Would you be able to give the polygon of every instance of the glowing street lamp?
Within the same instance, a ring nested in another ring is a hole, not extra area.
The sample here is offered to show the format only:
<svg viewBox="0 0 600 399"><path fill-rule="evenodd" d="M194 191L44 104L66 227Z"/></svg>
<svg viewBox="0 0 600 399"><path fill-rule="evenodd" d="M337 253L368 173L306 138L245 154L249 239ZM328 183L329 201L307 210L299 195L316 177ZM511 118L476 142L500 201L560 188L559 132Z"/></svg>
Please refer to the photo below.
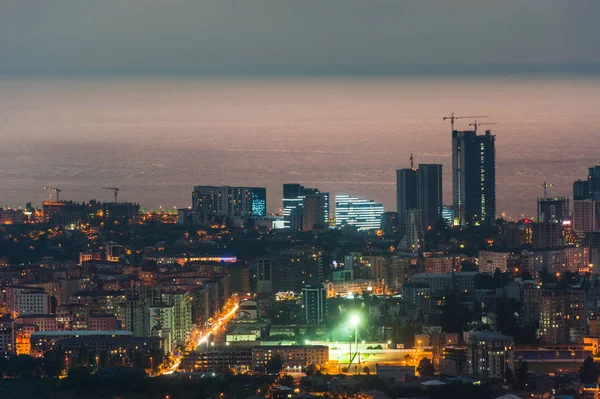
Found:
<svg viewBox="0 0 600 399"><path fill-rule="evenodd" d="M354 326L355 349L355 353L357 353L358 349L357 330L358 325L360 322L360 316L357 314L352 314L350 320L350 324ZM351 354L351 349L350 351L350 356Z"/></svg>

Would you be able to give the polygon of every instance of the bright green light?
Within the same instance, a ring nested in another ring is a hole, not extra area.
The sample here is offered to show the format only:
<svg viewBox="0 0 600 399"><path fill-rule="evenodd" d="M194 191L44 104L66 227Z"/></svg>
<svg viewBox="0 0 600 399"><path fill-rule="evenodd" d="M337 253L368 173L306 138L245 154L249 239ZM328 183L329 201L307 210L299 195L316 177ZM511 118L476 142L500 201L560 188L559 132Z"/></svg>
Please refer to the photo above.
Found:
<svg viewBox="0 0 600 399"><path fill-rule="evenodd" d="M356 327L360 322L360 316L357 314L352 314L350 320L351 325L355 326Z"/></svg>

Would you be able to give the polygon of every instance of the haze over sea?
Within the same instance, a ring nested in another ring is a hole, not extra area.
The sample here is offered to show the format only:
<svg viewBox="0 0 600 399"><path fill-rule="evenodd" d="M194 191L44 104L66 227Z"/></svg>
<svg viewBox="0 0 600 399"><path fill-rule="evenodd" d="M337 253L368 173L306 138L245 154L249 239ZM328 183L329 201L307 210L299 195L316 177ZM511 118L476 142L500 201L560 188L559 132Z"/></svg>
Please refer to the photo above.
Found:
<svg viewBox="0 0 600 399"><path fill-rule="evenodd" d="M587 167L600 163L600 80L593 77L577 78L573 77L435 78L156 78L0 78L0 205L22 205L31 200L36 206L49 197L43 186L61 187L61 198L82 201L93 199L110 202L113 193L100 187L121 187L119 200L140 202L143 207L189 207L193 185L238 185L267 187L269 212L276 212L281 206L281 184L296 182L334 194L346 193L383 202L386 210L395 210L395 169L409 167L409 156L413 152L416 163L442 163L444 168L444 203L451 204L451 126L441 118L454 111L457 115L488 115L482 122L498 122L490 127L496 136L498 214L535 216L535 198L542 195L544 179L554 184L548 194L571 196L572 181L587 176ZM461 120L456 128L466 129L471 121Z"/></svg>

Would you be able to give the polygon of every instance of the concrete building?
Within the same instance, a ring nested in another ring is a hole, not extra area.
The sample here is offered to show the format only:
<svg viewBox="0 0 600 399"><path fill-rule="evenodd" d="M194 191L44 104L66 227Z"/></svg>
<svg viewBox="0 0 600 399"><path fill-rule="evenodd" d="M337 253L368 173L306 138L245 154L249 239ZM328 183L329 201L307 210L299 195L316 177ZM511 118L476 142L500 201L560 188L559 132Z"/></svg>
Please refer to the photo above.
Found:
<svg viewBox="0 0 600 399"><path fill-rule="evenodd" d="M569 199L566 197L552 197L548 198L538 198L537 203L537 223L556 223L561 224L561 222L570 218L569 203Z"/></svg>
<svg viewBox="0 0 600 399"><path fill-rule="evenodd" d="M550 222L544 223L533 223L533 249L551 249L562 248L564 245L564 241L562 229L562 223Z"/></svg>
<svg viewBox="0 0 600 399"><path fill-rule="evenodd" d="M311 230L316 226L319 228L325 228L329 223L329 193L323 193L319 190L314 188L307 188L299 184L283 184L283 206L284 228L289 228L293 230L301 230L306 226L307 230ZM307 217L304 216L304 200L307 196L312 198L308 201L310 209L307 209Z"/></svg>
<svg viewBox="0 0 600 399"><path fill-rule="evenodd" d="M467 335L466 343L468 350L468 374L485 376L491 378L504 379L506 370L513 369L514 359L514 342L512 337L507 336L495 333L483 332L473 332Z"/></svg>
<svg viewBox="0 0 600 399"><path fill-rule="evenodd" d="M320 325L324 322L327 312L326 302L327 294L327 290L322 286L313 286L307 285L302 290L303 299L304 317L306 324Z"/></svg>
<svg viewBox="0 0 600 399"><path fill-rule="evenodd" d="M18 302L17 315L43 315L51 313L51 306L50 295L45 292L20 292L18 295Z"/></svg>
<svg viewBox="0 0 600 399"><path fill-rule="evenodd" d="M253 348L252 353L253 367L256 372L264 372L269 361L273 358L277 356L282 360L284 370L296 369L302 371L309 365L313 364L321 367L325 367L329 361L329 347L322 345L301 345L279 346L257 346Z"/></svg>
<svg viewBox="0 0 600 399"><path fill-rule="evenodd" d="M595 199L586 199L582 200L577 200L573 201L573 227L578 237L583 237L586 232L600 231L600 201Z"/></svg>
<svg viewBox="0 0 600 399"><path fill-rule="evenodd" d="M406 212L406 233L399 245L401 250L410 253L419 253L423 251L424 232L422 223L421 210L417 209L413 209Z"/></svg>
<svg viewBox="0 0 600 399"><path fill-rule="evenodd" d="M415 274L411 279L412 282L418 282L426 284L431 288L432 293L453 291L458 292L471 292L475 291L475 286L474 279L478 272L453 272L455 273L432 274L424 274L426 273Z"/></svg>
<svg viewBox="0 0 600 399"><path fill-rule="evenodd" d="M491 224L495 221L496 209L495 142L495 136L488 130L482 135L477 135L477 131L461 131L453 130L452 135L453 198L453 203L455 211L455 225L474 225Z"/></svg>
<svg viewBox="0 0 600 399"><path fill-rule="evenodd" d="M503 273L507 271L507 262L512 253L508 252L482 251L479 251L478 257L479 263L479 271L482 273L494 273L497 268Z"/></svg>
<svg viewBox="0 0 600 399"><path fill-rule="evenodd" d="M462 257L460 256L447 255L432 253L424 253L424 257L423 261L425 269L425 273L430 274L434 274L447 273L456 271L460 271Z"/></svg>
<svg viewBox="0 0 600 399"><path fill-rule="evenodd" d="M261 257L254 260L254 266L256 269L257 291L259 293L274 293L273 280L273 274L274 262L273 258L269 257Z"/></svg>
<svg viewBox="0 0 600 399"><path fill-rule="evenodd" d="M248 187L210 186L195 186L192 195L192 205L195 216L201 222L209 221L217 217L233 217L266 216L266 188Z"/></svg>
<svg viewBox="0 0 600 399"><path fill-rule="evenodd" d="M543 289L540 295L540 309L539 324L540 344L559 344L582 343L586 332L585 293L583 290L566 289Z"/></svg>
<svg viewBox="0 0 600 399"><path fill-rule="evenodd" d="M15 353L14 334L14 327L13 320L8 317L0 318L0 356L6 356L11 355Z"/></svg>

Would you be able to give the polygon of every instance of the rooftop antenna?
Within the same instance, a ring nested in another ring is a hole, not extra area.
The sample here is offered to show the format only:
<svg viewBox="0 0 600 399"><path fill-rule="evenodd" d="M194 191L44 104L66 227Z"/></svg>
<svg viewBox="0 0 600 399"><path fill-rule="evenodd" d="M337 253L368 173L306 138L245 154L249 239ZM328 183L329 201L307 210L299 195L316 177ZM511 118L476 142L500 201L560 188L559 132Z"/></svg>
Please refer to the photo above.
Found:
<svg viewBox="0 0 600 399"><path fill-rule="evenodd" d="M451 124L451 128L453 132L454 130L455 120L460 119L468 119L483 118L487 118L487 116L455 116L454 113L453 111L451 114L451 116L447 116L443 117L443 121L450 120Z"/></svg>
<svg viewBox="0 0 600 399"><path fill-rule="evenodd" d="M411 152L410 161L410 165L411 169L414 169L414 160L413 155Z"/></svg>
<svg viewBox="0 0 600 399"><path fill-rule="evenodd" d="M117 203L118 193L120 189L116 187L102 187L102 189L108 190L112 190L114 194L114 199L115 203Z"/></svg>

